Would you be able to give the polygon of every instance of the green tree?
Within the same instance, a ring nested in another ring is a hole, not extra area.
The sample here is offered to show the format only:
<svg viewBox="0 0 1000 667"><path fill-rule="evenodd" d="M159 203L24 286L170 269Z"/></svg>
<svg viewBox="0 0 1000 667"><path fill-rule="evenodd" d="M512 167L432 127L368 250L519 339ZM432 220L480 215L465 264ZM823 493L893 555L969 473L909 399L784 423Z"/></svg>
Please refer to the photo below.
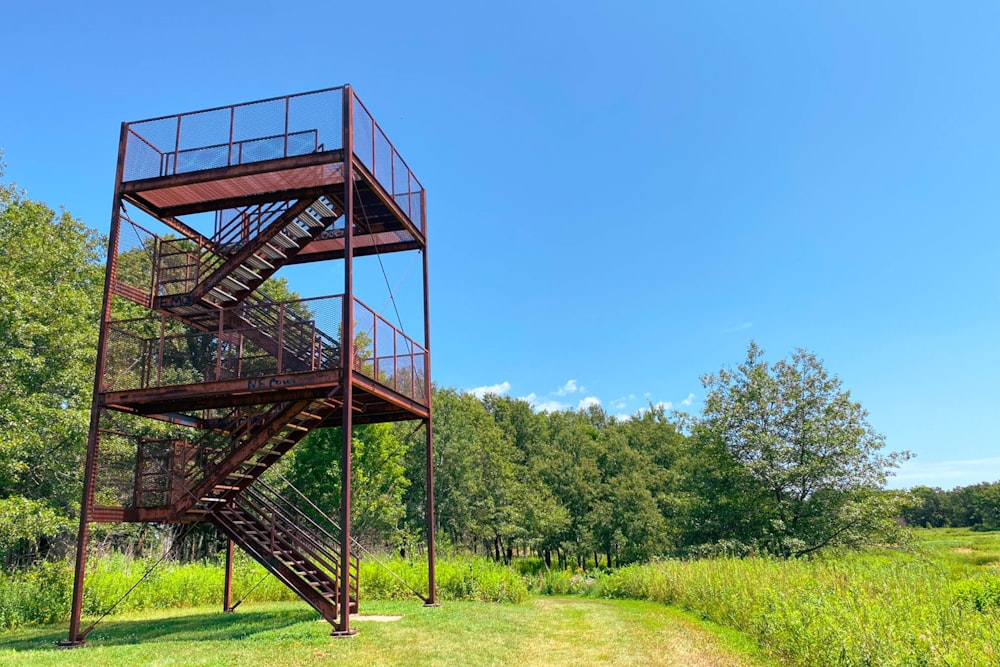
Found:
<svg viewBox="0 0 1000 667"><path fill-rule="evenodd" d="M742 490L727 513L731 520L730 531L719 536L752 542L758 547L783 556L805 555L831 544L859 544L884 537L898 511L895 495L879 492L892 470L910 455L906 452L880 453L885 439L867 422L867 411L844 390L838 377L829 375L816 355L797 349L788 361L765 362L761 348L751 342L746 361L734 370L724 369L701 380L708 391L702 416L694 429L698 439L739 466L727 474L737 477L745 472Z"/></svg>
<svg viewBox="0 0 1000 667"><path fill-rule="evenodd" d="M390 424L373 424L355 427L353 435L351 497L352 527L356 538L368 546L395 544L404 514L403 496L409 484L403 464L406 453L406 442L398 438ZM313 432L295 448L287 474L288 480L326 514L336 519L341 494L340 461L342 446L342 432L340 428L325 428Z"/></svg>
<svg viewBox="0 0 1000 667"><path fill-rule="evenodd" d="M58 498L67 507L65 483L77 481L69 463L83 455L89 412L102 282L100 262L101 239L96 233L64 212L57 214L42 203L28 199L14 185L1 184L0 189L0 340L4 340L0 355L0 494L22 491L35 498Z"/></svg>
<svg viewBox="0 0 1000 667"><path fill-rule="evenodd" d="M909 526L920 527L942 527L948 524L949 519L946 505L948 493L939 488L933 488L925 486L915 486L909 490L909 497L901 512L901 516Z"/></svg>
<svg viewBox="0 0 1000 667"><path fill-rule="evenodd" d="M527 401L496 395L487 395L482 402L508 440L517 450L519 463L516 469L522 495L520 500L523 510L517 521L519 528L518 546L532 551L544 557L558 548L571 523L570 513L545 482L542 471L552 450L551 431L548 424L549 413L536 413Z"/></svg>
<svg viewBox="0 0 1000 667"><path fill-rule="evenodd" d="M63 526L45 511L45 507L65 517L79 504L82 464L85 453L101 293L101 237L65 212L56 213L44 204L27 198L15 185L0 183L0 340L4 341L0 349L0 500L0 515L18 511L18 507L34 507L45 520L39 523L51 537ZM17 541L12 531L23 524L16 516L0 516L0 525L6 525L4 543L10 545ZM43 536L34 528L25 537L34 544Z"/></svg>

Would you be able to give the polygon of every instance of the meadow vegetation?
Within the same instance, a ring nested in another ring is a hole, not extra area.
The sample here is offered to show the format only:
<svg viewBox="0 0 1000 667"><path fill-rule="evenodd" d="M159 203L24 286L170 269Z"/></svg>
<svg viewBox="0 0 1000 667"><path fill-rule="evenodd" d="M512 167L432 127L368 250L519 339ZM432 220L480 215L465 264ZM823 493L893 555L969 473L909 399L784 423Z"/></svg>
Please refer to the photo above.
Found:
<svg viewBox="0 0 1000 667"><path fill-rule="evenodd" d="M440 597L446 602L521 603L568 596L661 603L660 613L669 614L667 605L734 632L745 642L784 664L809 666L848 665L914 665L975 667L1000 664L1000 534L962 529L918 529L907 547L833 551L812 558L730 557L691 560L669 559L617 568L547 568L540 558L517 559L509 567L482 557L443 559L438 570ZM47 563L0 580L0 622L8 629L24 624L50 622L66 618L71 580L67 564ZM144 610L220 605L223 567L219 561L164 566L154 581L141 585L105 624ZM388 602L406 604L415 599L408 587L426 588L426 566L422 561L391 558L386 563L406 585L368 559L362 566L362 614ZM86 604L91 619L141 574L148 562L117 557L94 561ZM290 600L290 593L272 578L251 561L238 558L234 585L237 597L258 583L245 604Z"/></svg>

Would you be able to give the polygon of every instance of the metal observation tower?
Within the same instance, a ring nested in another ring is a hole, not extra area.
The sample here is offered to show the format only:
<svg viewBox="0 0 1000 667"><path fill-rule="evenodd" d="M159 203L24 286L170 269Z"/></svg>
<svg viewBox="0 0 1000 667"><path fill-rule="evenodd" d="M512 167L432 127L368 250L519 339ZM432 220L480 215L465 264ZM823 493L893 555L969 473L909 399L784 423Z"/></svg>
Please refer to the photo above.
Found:
<svg viewBox="0 0 1000 667"><path fill-rule="evenodd" d="M81 629L89 527L96 522L210 523L242 549L331 622L334 635L351 635L350 613L357 610L358 568L352 549L350 504L352 425L420 419L426 438L426 513L429 573L428 604L435 604L430 356L425 189L349 84L330 89L122 124L120 137L72 601L68 646L81 645L92 627ZM342 427L340 522L317 520L261 476L315 428ZM354 265L358 256L416 251L422 254L423 332L419 343L355 296ZM307 299L277 300L260 287L285 266L325 261L328 271L343 271L343 293ZM230 608L231 558L226 581L226 607Z"/></svg>

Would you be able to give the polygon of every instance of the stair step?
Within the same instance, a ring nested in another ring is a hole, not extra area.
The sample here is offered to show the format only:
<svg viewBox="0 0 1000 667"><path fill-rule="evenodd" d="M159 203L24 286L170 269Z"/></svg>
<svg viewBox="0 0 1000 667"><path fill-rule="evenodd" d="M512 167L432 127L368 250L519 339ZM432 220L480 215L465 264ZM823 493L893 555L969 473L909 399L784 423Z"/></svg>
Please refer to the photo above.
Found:
<svg viewBox="0 0 1000 667"><path fill-rule="evenodd" d="M285 249L297 249L299 246L294 240L284 233L280 231L272 237L271 241L277 245Z"/></svg>
<svg viewBox="0 0 1000 667"><path fill-rule="evenodd" d="M244 263L254 269L263 270L271 270L275 267L269 262L263 258L257 255L252 255Z"/></svg>
<svg viewBox="0 0 1000 667"><path fill-rule="evenodd" d="M304 416L311 419L319 420L323 420L323 417L307 411L302 411L299 416Z"/></svg>
<svg viewBox="0 0 1000 667"><path fill-rule="evenodd" d="M227 475L227 479L233 477L240 479L254 479L254 476L241 473L232 472Z"/></svg>
<svg viewBox="0 0 1000 667"><path fill-rule="evenodd" d="M239 491L240 487L236 486L217 484L212 488L216 490L229 491Z"/></svg>
<svg viewBox="0 0 1000 667"><path fill-rule="evenodd" d="M286 259L287 257L280 249L275 247L269 243L265 243L262 248L262 252L267 255L269 259Z"/></svg>
<svg viewBox="0 0 1000 667"><path fill-rule="evenodd" d="M260 280L260 276L244 265L240 265L233 269L233 274L241 279L245 282L252 282Z"/></svg>
<svg viewBox="0 0 1000 667"><path fill-rule="evenodd" d="M235 297L228 293L220 289L219 286L214 286L209 292L218 296L225 301L236 301Z"/></svg>
<svg viewBox="0 0 1000 667"><path fill-rule="evenodd" d="M285 425L287 428L291 428L295 430L306 432L310 431L309 430L309 429L293 423L289 423Z"/></svg>
<svg viewBox="0 0 1000 667"><path fill-rule="evenodd" d="M283 231L291 238L309 238L310 234L299 225L294 220L292 223L285 227ZM301 214L297 219L301 218Z"/></svg>
<svg viewBox="0 0 1000 667"><path fill-rule="evenodd" d="M220 284L230 287L235 288L236 291L249 291L249 287L246 285L238 281L231 275L224 277Z"/></svg>
<svg viewBox="0 0 1000 667"><path fill-rule="evenodd" d="M307 226L313 228L322 227L323 223L317 219L307 211L305 211L298 216L297 219Z"/></svg>
<svg viewBox="0 0 1000 667"><path fill-rule="evenodd" d="M338 217L335 212L324 203L322 199L318 199L309 207L314 211L319 213L320 217L333 218Z"/></svg>
<svg viewBox="0 0 1000 667"><path fill-rule="evenodd" d="M201 502L225 502L228 500L224 498L212 497L203 497L198 500Z"/></svg>

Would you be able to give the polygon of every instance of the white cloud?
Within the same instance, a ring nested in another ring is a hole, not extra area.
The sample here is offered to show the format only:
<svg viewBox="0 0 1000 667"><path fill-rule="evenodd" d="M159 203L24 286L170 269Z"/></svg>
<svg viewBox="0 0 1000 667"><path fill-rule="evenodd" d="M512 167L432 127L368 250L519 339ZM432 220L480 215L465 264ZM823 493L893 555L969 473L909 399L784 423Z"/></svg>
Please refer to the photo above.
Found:
<svg viewBox="0 0 1000 667"><path fill-rule="evenodd" d="M611 409L621 411L627 408L628 401L625 397L621 397L623 398L616 399L610 402L609 406Z"/></svg>
<svg viewBox="0 0 1000 667"><path fill-rule="evenodd" d="M532 392L525 396L519 397L518 396L518 400L526 401L530 404L534 404L538 397L534 392Z"/></svg>
<svg viewBox="0 0 1000 667"><path fill-rule="evenodd" d="M571 407L570 405L554 400L546 400L548 401L533 402L532 404L536 411L543 412L556 412L566 410Z"/></svg>
<svg viewBox="0 0 1000 667"><path fill-rule="evenodd" d="M584 410L592 406L601 406L601 401L597 397L589 396L580 400L577 407L578 410Z"/></svg>
<svg viewBox="0 0 1000 667"><path fill-rule="evenodd" d="M570 379L559 389L554 394L558 396L563 396L574 393L586 391L584 387L578 385L576 379Z"/></svg>
<svg viewBox="0 0 1000 667"><path fill-rule="evenodd" d="M747 321L732 327L726 328L721 331L724 333L732 333L750 329L753 325L753 321Z"/></svg>
<svg viewBox="0 0 1000 667"><path fill-rule="evenodd" d="M685 399L680 402L680 406L689 407L692 405L694 397L695 397L694 393L689 393Z"/></svg>
<svg viewBox="0 0 1000 667"><path fill-rule="evenodd" d="M500 395L505 394L510 391L511 386L508 381L504 381L498 384L483 386L468 390L466 391L480 399L481 399L488 394L493 394Z"/></svg>

